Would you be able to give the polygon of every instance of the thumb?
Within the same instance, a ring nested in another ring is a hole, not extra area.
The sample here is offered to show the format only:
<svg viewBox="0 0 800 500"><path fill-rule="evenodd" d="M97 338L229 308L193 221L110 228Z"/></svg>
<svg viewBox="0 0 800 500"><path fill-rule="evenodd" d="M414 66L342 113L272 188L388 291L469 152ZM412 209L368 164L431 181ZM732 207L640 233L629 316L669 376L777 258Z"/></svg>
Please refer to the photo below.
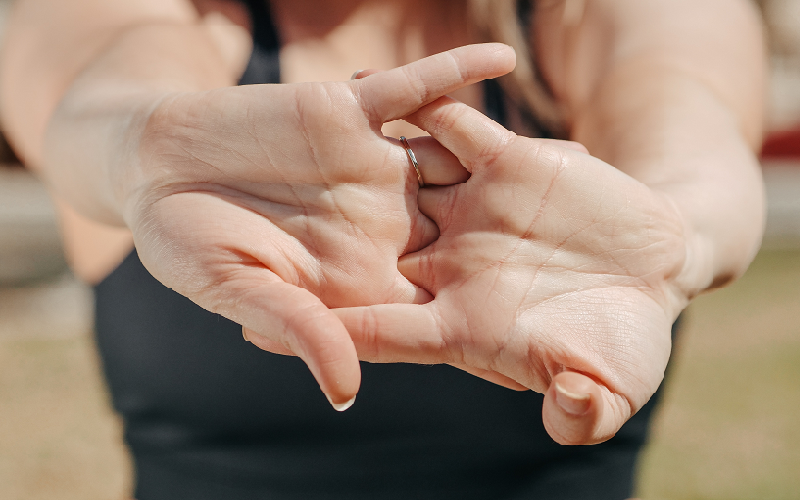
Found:
<svg viewBox="0 0 800 500"><path fill-rule="evenodd" d="M545 394L543 409L543 421L548 434L557 442L564 445L583 445L600 443L612 438L621 427L633 414L631 405L625 397L613 393L587 376L576 372L565 371L554 376L549 388Z"/></svg>

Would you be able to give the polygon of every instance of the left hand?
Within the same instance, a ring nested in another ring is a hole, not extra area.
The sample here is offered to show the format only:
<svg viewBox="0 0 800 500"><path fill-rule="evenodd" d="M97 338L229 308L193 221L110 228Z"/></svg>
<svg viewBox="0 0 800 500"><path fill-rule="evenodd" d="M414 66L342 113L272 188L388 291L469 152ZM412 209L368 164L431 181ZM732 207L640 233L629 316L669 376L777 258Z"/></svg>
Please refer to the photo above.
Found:
<svg viewBox="0 0 800 500"><path fill-rule="evenodd" d="M542 417L551 436L562 444L590 444L607 440L650 398L660 384L670 351L670 326L688 300L676 281L684 266L686 249L682 219L667 198L588 153L576 143L518 137L464 104L443 97L407 118L447 147L472 174L467 183L419 190L419 209L438 224L441 237L429 247L400 259L399 270L411 281L436 297L425 305L395 304L336 310L352 336L361 359L380 362L448 363L512 389L530 389L546 394Z"/></svg>
<svg viewBox="0 0 800 500"><path fill-rule="evenodd" d="M515 53L503 44L481 44L456 48L359 81L241 86L208 91L168 94L151 107L142 131L135 129L136 156L125 164L119 190L126 222L131 229L141 261L159 281L207 309L242 324L246 338L262 349L303 358L328 398L339 410L351 403L360 385L360 369L356 351L344 326L328 308L391 302L427 302L431 297L398 273L398 256L424 247L436 238L437 227L416 209L417 180L407 168L406 152L379 132L382 124L408 114L452 90L511 71ZM450 154L429 138L423 152Z"/></svg>

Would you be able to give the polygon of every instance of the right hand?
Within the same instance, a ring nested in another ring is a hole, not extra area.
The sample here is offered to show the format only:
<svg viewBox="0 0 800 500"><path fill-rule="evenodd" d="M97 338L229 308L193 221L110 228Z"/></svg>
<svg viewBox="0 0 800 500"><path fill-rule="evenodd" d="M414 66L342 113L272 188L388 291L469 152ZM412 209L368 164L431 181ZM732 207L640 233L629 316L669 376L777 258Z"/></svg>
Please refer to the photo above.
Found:
<svg viewBox="0 0 800 500"><path fill-rule="evenodd" d="M235 87L200 93L180 93L165 98L152 112L139 138L138 155L122 186L123 218L132 232L141 261L158 280L207 309L242 324L248 340L268 351L301 356L332 403L341 404L353 399L361 382L357 353L344 325L328 308L396 302L417 303L429 301L431 296L398 273L397 258L422 248L438 237L437 227L416 209L417 181L401 146L381 134L382 123L401 118L457 88L507 73L514 68L514 52L499 43L462 47L391 70L353 81ZM429 148L442 148L433 141L426 141Z"/></svg>
<svg viewBox="0 0 800 500"><path fill-rule="evenodd" d="M465 183L420 189L419 209L437 223L441 234L435 243L400 259L399 268L409 280L431 292L436 299L424 304L385 304L336 310L352 335L362 359L379 362L448 363L503 386L519 390L529 389L545 394L542 413L545 429L561 444L593 444L607 440L650 399L661 383L671 348L670 327L694 291L685 287L687 271L695 268L688 252L687 226L675 203L664 194L591 155L578 143L519 137L465 104L443 97L407 118L452 152L472 174Z"/></svg>

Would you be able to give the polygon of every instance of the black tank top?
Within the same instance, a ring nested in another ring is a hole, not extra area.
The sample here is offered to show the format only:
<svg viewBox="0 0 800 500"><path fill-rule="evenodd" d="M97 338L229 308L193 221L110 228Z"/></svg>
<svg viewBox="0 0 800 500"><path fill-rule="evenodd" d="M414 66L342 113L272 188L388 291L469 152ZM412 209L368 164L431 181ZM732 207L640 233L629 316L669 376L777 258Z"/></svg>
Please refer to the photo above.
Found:
<svg viewBox="0 0 800 500"><path fill-rule="evenodd" d="M133 455L136 474L135 493L137 500L306 499L622 499L630 496L635 458L645 439L651 405L646 406L612 441L594 447L563 447L552 442L541 421L542 395L504 389L448 366L362 364L362 385L355 405L342 414L333 411L302 360L263 352L242 338L240 325L204 310L159 283L145 270L134 251L95 289L97 341L114 406L123 417L125 439ZM248 2L254 21L255 49L240 84L279 82L278 40L265 2L252 0ZM503 120L503 99L497 85L486 85L486 107L496 119Z"/></svg>

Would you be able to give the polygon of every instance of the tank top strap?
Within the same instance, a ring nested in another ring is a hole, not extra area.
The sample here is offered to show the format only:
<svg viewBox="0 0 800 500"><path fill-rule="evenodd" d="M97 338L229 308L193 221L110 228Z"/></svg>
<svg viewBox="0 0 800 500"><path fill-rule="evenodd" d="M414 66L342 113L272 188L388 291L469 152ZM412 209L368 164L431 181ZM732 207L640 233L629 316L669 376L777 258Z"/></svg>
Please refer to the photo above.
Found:
<svg viewBox="0 0 800 500"><path fill-rule="evenodd" d="M253 50L245 71L239 81L239 85L274 83L280 83L280 63L279 58L280 42L277 30L273 22L268 2L264 0L243 0L243 4L247 7L250 14L253 30Z"/></svg>

